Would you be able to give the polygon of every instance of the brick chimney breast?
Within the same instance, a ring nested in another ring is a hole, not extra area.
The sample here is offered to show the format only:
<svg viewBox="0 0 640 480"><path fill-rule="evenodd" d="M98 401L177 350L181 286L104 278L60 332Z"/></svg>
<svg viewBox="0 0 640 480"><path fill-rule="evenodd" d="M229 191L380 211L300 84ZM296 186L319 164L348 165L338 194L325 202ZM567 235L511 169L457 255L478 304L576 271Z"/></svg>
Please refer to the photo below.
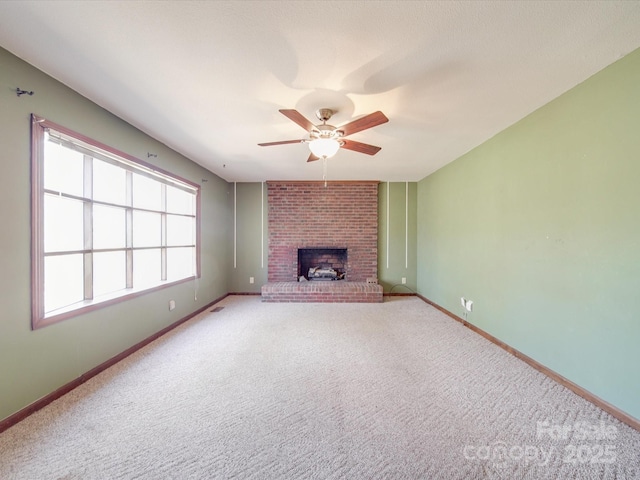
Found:
<svg viewBox="0 0 640 480"><path fill-rule="evenodd" d="M361 182L331 182L325 187L323 182L268 181L267 185L268 189L268 282L293 282L298 280L298 249L322 246L328 248L346 248L348 260L346 275L347 281L364 282L369 278L377 278L378 210L378 182L365 181Z"/></svg>

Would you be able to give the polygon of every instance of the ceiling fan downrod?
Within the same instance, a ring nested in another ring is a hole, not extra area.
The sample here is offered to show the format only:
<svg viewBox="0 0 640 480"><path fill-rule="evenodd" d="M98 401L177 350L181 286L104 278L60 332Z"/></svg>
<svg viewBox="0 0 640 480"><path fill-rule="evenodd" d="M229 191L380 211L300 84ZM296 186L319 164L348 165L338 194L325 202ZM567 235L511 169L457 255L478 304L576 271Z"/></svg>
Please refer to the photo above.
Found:
<svg viewBox="0 0 640 480"><path fill-rule="evenodd" d="M326 108L320 108L322 109L318 109L315 113L316 117L321 121L326 124L327 121L331 118L334 113L333 110Z"/></svg>

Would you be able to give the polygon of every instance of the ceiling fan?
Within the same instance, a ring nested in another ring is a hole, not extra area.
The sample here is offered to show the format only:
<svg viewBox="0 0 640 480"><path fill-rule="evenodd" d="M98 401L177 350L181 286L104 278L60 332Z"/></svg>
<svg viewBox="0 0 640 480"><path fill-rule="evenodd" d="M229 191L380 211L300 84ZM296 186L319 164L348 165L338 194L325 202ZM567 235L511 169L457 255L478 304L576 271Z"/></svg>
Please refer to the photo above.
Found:
<svg viewBox="0 0 640 480"><path fill-rule="evenodd" d="M315 125L296 110L292 109L284 109L278 110L285 116L306 130L310 134L308 138L257 144L261 146L266 146L301 143L308 143L311 151L308 162L332 157L341 148L371 155L375 155L382 148L348 139L345 137L366 129L388 122L388 118L380 111L375 112L347 123L339 127L332 126L326 123L335 112L327 108L321 108L315 112L317 118L323 123L319 125Z"/></svg>

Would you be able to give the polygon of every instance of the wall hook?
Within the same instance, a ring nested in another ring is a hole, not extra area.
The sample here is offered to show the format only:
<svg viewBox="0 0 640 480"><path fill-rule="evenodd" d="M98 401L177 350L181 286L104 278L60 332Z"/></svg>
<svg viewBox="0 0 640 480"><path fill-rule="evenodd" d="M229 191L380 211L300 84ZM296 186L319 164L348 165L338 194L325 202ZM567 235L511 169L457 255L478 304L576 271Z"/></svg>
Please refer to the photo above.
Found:
<svg viewBox="0 0 640 480"><path fill-rule="evenodd" d="M16 93L18 97L19 97L24 94L26 94L30 96L34 95L34 91L21 90L23 89L19 88L20 87L16 88Z"/></svg>

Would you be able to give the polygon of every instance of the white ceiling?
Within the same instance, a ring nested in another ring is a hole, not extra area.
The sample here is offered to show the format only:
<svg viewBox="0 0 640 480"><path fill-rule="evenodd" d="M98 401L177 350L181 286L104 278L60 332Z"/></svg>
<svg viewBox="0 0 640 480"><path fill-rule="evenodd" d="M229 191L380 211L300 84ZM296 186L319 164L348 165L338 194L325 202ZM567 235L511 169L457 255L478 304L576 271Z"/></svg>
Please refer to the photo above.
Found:
<svg viewBox="0 0 640 480"><path fill-rule="evenodd" d="M278 109L296 109L316 124L315 110L324 106L338 110L330 123L337 125L380 109L391 121L348 138L383 147L375 157L341 149L329 162L329 179L351 180L418 181L640 46L640 1L325 1L0 1L0 45L125 120L229 181L316 180L322 178L322 162L307 163L308 147L304 144L259 147L256 143L303 138L306 131L279 113Z"/></svg>

